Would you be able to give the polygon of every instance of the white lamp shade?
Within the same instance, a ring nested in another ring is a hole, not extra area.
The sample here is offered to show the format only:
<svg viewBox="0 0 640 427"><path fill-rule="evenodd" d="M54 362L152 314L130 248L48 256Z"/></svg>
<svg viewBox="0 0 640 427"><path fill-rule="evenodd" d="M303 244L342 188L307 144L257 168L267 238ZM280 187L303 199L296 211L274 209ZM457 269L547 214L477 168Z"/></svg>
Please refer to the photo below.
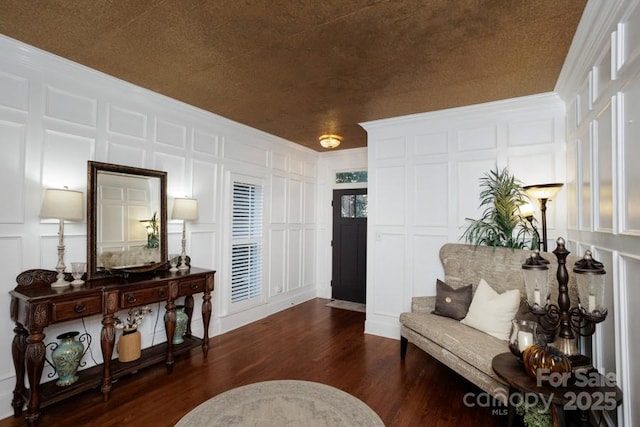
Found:
<svg viewBox="0 0 640 427"><path fill-rule="evenodd" d="M526 218L534 215L534 208L532 204L530 203L526 203L520 206L519 207L519 212L522 217Z"/></svg>
<svg viewBox="0 0 640 427"><path fill-rule="evenodd" d="M72 221L79 221L83 219L83 192L65 189L46 189L40 212L40 217L46 219L56 219Z"/></svg>
<svg viewBox="0 0 640 427"><path fill-rule="evenodd" d="M544 184L527 186L523 187L523 188L530 197L534 199L545 199L549 200L553 198L557 193L563 185L562 183L553 183L551 184Z"/></svg>
<svg viewBox="0 0 640 427"><path fill-rule="evenodd" d="M172 213L172 219L177 219L188 220L193 221L198 219L198 203L197 199L187 198L175 198L174 201Z"/></svg>

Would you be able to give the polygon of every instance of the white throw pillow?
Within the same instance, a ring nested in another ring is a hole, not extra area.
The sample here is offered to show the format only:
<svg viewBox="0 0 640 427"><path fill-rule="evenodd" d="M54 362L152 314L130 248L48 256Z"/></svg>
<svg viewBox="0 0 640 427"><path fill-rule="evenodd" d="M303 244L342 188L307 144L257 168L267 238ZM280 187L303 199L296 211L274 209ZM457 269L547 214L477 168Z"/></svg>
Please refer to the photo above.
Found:
<svg viewBox="0 0 640 427"><path fill-rule="evenodd" d="M503 340L508 340L511 327L511 321L515 316L518 310L520 302L520 292L516 289L507 291L501 294L497 292L483 279L481 279L473 298L467 314L465 318L461 320L461 323Z"/></svg>

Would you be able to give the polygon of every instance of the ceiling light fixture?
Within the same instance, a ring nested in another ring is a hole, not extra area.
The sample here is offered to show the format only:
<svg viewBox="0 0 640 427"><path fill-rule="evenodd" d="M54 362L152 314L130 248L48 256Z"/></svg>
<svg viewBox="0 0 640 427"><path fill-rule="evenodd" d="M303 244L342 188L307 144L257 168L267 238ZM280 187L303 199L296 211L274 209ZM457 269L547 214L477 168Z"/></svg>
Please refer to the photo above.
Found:
<svg viewBox="0 0 640 427"><path fill-rule="evenodd" d="M331 149L335 148L339 146L343 138L339 136L334 134L326 134L321 136L320 135L319 142L320 140L320 145L324 148Z"/></svg>

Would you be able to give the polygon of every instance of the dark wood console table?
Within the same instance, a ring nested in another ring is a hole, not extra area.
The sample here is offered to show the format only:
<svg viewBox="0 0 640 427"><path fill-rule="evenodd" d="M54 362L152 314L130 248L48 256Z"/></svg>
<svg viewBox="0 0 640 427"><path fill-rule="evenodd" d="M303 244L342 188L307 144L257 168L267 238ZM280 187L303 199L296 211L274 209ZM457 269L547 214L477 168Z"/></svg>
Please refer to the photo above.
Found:
<svg viewBox="0 0 640 427"><path fill-rule="evenodd" d="M28 402L24 419L30 425L36 425L40 408L93 388L99 387L106 401L109 397L114 379L153 364L164 362L171 374L175 356L184 353L200 345L206 359L208 351L208 330L212 311L211 294L214 288L215 271L193 268L186 271L174 273L164 270L141 274L130 275L128 279L117 277L91 280L76 288L51 289L50 284L56 281L57 272L37 269L23 272L17 278L18 285L11 293L11 318L15 323L12 353L16 374L16 384L14 390L12 404L16 418L22 414L24 403ZM45 328L49 325L99 314L103 315L100 342L104 363L81 371L77 383L62 387L55 385L55 380L40 384L45 359ZM119 310L164 301L166 305L165 326L168 341L143 350L141 358L135 361L124 363L112 359L115 340L115 315ZM176 345L172 343L175 330L176 312L175 299L185 296L185 311L189 318L183 344ZM191 320L194 305L193 294L203 293L202 310L204 337L200 339L191 335ZM25 386L25 373L30 387Z"/></svg>
<svg viewBox="0 0 640 427"><path fill-rule="evenodd" d="M509 415L508 426L514 425L514 419L513 396L518 393L523 394L530 393L534 395L544 397L545 401L550 402L550 409L554 427L564 427L566 423L565 411L570 410L578 413L579 417L578 423L582 425L588 425L588 411L593 409L602 410L614 410L622 401L622 391L616 385L610 384L608 380L597 372L589 373L573 382L567 381L567 383L554 386L545 382L540 384L526 373L523 366L512 353L503 353L494 357L492 361L492 367L496 374L509 385Z"/></svg>

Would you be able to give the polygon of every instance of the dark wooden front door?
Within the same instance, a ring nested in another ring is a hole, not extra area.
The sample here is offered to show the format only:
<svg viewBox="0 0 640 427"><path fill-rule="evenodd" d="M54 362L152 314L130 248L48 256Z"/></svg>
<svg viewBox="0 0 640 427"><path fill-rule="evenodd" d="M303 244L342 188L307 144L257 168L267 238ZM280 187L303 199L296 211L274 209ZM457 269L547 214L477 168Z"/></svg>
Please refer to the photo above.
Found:
<svg viewBox="0 0 640 427"><path fill-rule="evenodd" d="M333 238L332 243L333 247L332 266L332 298L342 300L361 303L366 303L366 266L367 234L367 189L353 189L349 190L333 190Z"/></svg>

